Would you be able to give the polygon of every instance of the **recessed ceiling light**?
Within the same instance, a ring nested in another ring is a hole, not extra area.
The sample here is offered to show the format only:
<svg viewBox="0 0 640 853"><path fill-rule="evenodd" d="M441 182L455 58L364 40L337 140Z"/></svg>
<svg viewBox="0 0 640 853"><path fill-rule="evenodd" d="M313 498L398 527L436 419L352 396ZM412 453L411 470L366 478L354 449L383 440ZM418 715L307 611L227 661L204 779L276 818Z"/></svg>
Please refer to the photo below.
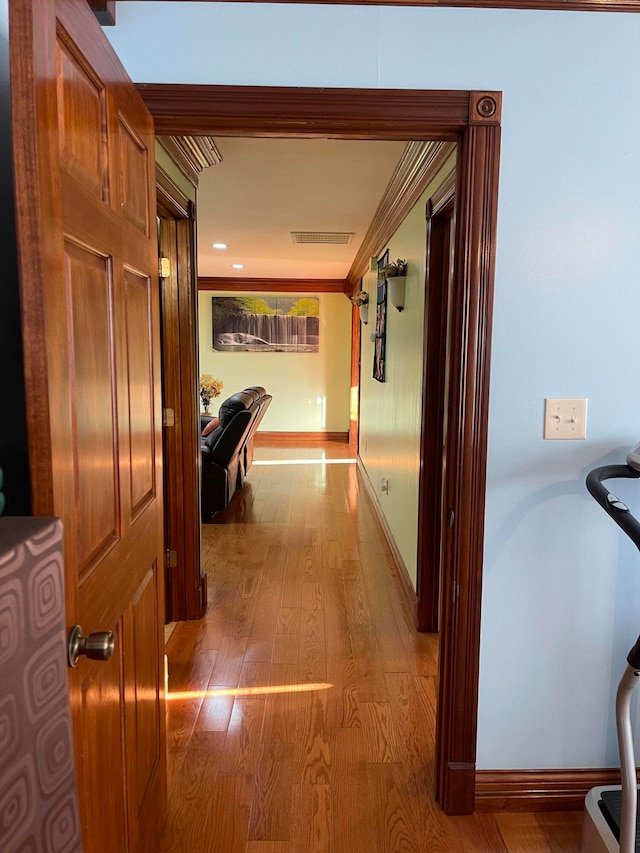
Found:
<svg viewBox="0 0 640 853"><path fill-rule="evenodd" d="M220 249L220 250L228 248L228 244L221 242L214 242L213 244L212 242L212 247L216 249Z"/></svg>
<svg viewBox="0 0 640 853"><path fill-rule="evenodd" d="M244 268L244 264L231 264L232 268L237 269L242 269Z"/></svg>

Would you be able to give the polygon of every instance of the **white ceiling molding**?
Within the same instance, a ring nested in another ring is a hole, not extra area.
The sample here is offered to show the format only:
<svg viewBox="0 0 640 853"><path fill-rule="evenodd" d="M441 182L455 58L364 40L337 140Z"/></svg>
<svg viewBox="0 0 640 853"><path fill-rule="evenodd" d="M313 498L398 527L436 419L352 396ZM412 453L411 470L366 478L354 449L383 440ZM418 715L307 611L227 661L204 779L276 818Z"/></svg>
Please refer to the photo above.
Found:
<svg viewBox="0 0 640 853"><path fill-rule="evenodd" d="M347 276L349 291L353 293L360 289L360 281L369 269L369 258L378 256L400 224L412 208L424 190L441 169L455 148L455 142L435 142L413 141L408 143L387 187Z"/></svg>
<svg viewBox="0 0 640 853"><path fill-rule="evenodd" d="M200 173L205 169L222 161L222 157L212 137L208 136L158 136L157 140L192 184L197 188Z"/></svg>

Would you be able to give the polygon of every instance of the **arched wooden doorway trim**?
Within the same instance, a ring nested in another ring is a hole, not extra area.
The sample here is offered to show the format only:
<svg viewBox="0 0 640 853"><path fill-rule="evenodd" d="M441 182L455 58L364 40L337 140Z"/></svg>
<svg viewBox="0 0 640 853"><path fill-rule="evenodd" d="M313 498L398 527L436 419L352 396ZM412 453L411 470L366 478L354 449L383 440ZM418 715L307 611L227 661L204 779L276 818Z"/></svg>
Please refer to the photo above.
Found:
<svg viewBox="0 0 640 853"><path fill-rule="evenodd" d="M458 144L456 196L456 239L451 314L446 466L449 473L444 501L453 525L448 527L442 586L441 650L436 748L437 774L437 797L447 814L467 814L474 810L479 648L489 388L489 372L501 112L501 92L294 88L151 84L140 84L138 88L155 119L158 134L233 136L327 137L348 139L455 140Z"/></svg>

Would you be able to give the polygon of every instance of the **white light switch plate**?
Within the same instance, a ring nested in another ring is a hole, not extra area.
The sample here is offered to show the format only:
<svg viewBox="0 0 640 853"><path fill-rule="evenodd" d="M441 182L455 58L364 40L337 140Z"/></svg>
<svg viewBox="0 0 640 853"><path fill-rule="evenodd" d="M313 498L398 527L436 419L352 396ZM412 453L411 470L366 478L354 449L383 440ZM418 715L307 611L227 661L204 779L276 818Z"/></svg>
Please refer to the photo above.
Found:
<svg viewBox="0 0 640 853"><path fill-rule="evenodd" d="M587 398L545 398L544 439L586 439Z"/></svg>

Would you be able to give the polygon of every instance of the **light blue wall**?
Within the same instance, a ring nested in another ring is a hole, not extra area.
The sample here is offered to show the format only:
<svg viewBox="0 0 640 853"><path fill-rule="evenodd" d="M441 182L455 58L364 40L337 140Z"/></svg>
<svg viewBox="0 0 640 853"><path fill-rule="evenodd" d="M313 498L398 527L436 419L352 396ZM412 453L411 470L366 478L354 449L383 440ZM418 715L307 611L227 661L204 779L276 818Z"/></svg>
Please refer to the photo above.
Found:
<svg viewBox="0 0 640 853"><path fill-rule="evenodd" d="M135 80L270 85L503 90L504 98L491 398L478 746L479 768L590 767L616 763L612 696L625 653L640 629L640 559L583 489L584 474L594 465L623 458L624 450L640 438L638 319L640 315L640 154L640 16L628 14L413 8L131 2L118 5L118 27L107 32ZM543 442L541 435L544 396L589 397L588 439L584 442ZM623 492L640 507L640 499L630 486Z"/></svg>

